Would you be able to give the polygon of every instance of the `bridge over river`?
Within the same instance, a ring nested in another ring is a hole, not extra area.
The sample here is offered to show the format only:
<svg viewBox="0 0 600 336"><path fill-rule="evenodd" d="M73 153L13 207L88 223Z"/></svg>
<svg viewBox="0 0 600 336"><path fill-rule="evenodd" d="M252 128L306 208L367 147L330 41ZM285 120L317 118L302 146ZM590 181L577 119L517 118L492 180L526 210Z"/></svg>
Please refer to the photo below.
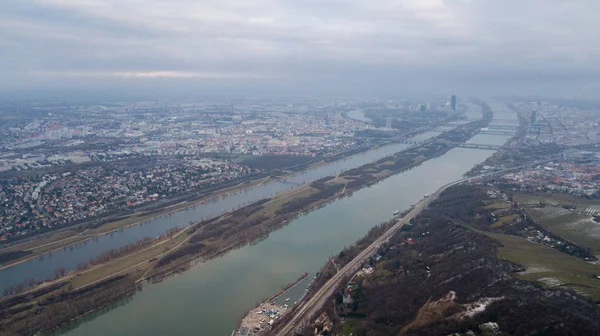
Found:
<svg viewBox="0 0 600 336"><path fill-rule="evenodd" d="M494 118L490 120L492 121L490 122L509 122L513 123L519 121L515 119L499 118ZM474 118L469 118L465 116L464 117L460 117L455 120L470 121L478 121L482 119Z"/></svg>
<svg viewBox="0 0 600 336"><path fill-rule="evenodd" d="M487 144L473 143L466 143L454 144L449 142L445 142L454 145L454 147L463 148L479 149L494 150L498 150L503 148L507 148L506 146L502 145ZM428 141L408 140L400 141L400 143L401 143L413 145L421 145L427 143L434 143L434 141Z"/></svg>
<svg viewBox="0 0 600 336"><path fill-rule="evenodd" d="M519 129L519 126L511 125L489 125L484 128L481 129L490 130L506 130L515 131ZM449 123L445 123L447 124L440 124L436 126L438 127L454 127L457 125Z"/></svg>
<svg viewBox="0 0 600 336"><path fill-rule="evenodd" d="M484 128L479 131L479 134L498 135L507 136L511 136L515 134L514 130L506 130L494 129ZM439 129L435 129L435 131L442 132L446 130L441 129L437 128Z"/></svg>

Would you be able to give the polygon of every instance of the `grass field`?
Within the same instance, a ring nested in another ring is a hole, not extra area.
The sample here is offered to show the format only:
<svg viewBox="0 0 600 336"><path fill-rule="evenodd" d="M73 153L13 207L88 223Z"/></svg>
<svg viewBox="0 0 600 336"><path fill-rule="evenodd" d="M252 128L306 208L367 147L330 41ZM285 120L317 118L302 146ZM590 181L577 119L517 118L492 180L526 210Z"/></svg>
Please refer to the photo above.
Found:
<svg viewBox="0 0 600 336"><path fill-rule="evenodd" d="M490 204L484 207L484 209L489 210L505 209L510 207L510 204L503 202L498 202L496 203ZM489 201L492 202L492 200Z"/></svg>
<svg viewBox="0 0 600 336"><path fill-rule="evenodd" d="M515 198L519 203L528 204L537 204L542 203L554 205L572 205L576 206L580 210L585 210L588 206L593 205L600 205L600 201L596 200L590 200L566 194L546 194L524 193L516 193Z"/></svg>
<svg viewBox="0 0 600 336"><path fill-rule="evenodd" d="M498 228L503 226L504 224L509 223L519 218L519 215L517 214L513 214L511 215L510 215L502 217L499 218L498 221L491 225L490 224L490 228Z"/></svg>
<svg viewBox="0 0 600 336"><path fill-rule="evenodd" d="M594 276L600 275L600 265L589 263L540 244L534 243L522 238L514 236L493 233L472 229L473 230L493 238L501 242L504 246L498 249L498 257L514 262L523 266L527 271L516 274L519 278L532 281L536 281L547 287L553 287L562 286L570 288L596 301L600 301L600 280Z"/></svg>
<svg viewBox="0 0 600 336"><path fill-rule="evenodd" d="M83 272L82 274L73 278L72 283L74 288L77 288L122 271L128 270L130 268L141 263L145 263L137 267L141 271L145 271L150 269L154 265L157 260L153 262L147 262L151 259L160 255L182 243L188 236L187 234L183 233L176 237L175 237L164 243L149 247L114 261L88 271Z"/></svg>
<svg viewBox="0 0 600 336"><path fill-rule="evenodd" d="M274 199L269 202L265 204L265 208L263 212L266 212L267 215L271 215L283 205L284 203L292 201L294 199L300 198L307 197L318 192L319 191L315 188L310 187L310 185L306 185L280 194L273 198Z"/></svg>
<svg viewBox="0 0 600 336"><path fill-rule="evenodd" d="M157 261L153 262L147 262L151 259L159 256L167 251L172 249L182 243L189 237L187 234L183 233L165 243L147 248L113 262L92 269L74 277L72 281L73 288L77 288L114 274L127 270L137 265L136 270L142 272L150 269ZM274 216L276 210L284 203L296 198L305 197L317 192L318 190L307 185L306 187L301 187L292 191L280 194L272 201L265 204L265 208L260 212L270 216Z"/></svg>
<svg viewBox="0 0 600 336"><path fill-rule="evenodd" d="M582 213L577 211L566 211L554 208L552 209L545 208L543 213L541 209L526 209L528 216L551 232L563 238L583 247L589 248L595 256L600 257L600 224L594 222L589 214ZM554 210L556 211L555 217L551 215Z"/></svg>

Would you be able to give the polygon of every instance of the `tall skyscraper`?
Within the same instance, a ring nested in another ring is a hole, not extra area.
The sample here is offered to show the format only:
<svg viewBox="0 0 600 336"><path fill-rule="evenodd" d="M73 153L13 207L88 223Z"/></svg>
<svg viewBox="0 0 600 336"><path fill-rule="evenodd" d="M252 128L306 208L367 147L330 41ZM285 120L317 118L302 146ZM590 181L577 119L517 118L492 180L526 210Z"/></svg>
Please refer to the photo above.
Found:
<svg viewBox="0 0 600 336"><path fill-rule="evenodd" d="M454 111L452 112L456 112L456 95L452 95L451 98L451 102L450 100L452 110Z"/></svg>
<svg viewBox="0 0 600 336"><path fill-rule="evenodd" d="M392 118L390 117L389 116L386 120L386 128L392 128Z"/></svg>
<svg viewBox="0 0 600 336"><path fill-rule="evenodd" d="M534 126L537 122L537 110L534 109L532 112L530 124L530 126Z"/></svg>

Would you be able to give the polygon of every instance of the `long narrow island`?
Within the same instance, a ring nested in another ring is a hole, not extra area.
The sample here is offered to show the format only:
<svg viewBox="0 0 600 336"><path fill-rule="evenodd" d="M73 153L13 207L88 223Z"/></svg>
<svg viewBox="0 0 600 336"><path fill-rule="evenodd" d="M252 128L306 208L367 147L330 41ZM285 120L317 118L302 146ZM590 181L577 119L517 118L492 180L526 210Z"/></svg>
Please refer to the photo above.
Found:
<svg viewBox="0 0 600 336"><path fill-rule="evenodd" d="M4 317L1 327L7 330L14 330L20 334L33 334L42 330L49 330L69 322L77 317L133 294L142 287L144 281L160 281L173 274L187 270L195 263L217 257L233 249L267 236L271 231L280 227L304 212L310 211L340 197L344 197L362 188L372 185L393 175L414 167L432 158L440 156L469 139L491 121L491 109L483 107L483 120L471 122L445 132L433 139L377 161L345 172L335 176L330 176L263 200L214 218L194 223L186 228L174 230L153 240L132 245L130 249L113 253L82 267L76 271L70 272L17 295L7 297L0 302L0 307Z"/></svg>

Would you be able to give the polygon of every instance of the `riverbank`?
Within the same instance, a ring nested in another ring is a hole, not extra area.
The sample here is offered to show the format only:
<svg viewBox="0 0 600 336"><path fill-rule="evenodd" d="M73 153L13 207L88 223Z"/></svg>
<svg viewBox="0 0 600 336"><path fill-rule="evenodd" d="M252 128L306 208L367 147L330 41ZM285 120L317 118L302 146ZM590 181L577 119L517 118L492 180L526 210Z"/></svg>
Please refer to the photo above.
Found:
<svg viewBox="0 0 600 336"><path fill-rule="evenodd" d="M286 303L289 301L289 297L285 303L279 305L275 302L277 298L308 277L309 273L305 273L294 281L284 287L274 295L263 301L254 308L249 311L242 319L239 325L235 329L234 333L244 336L253 335L258 331L267 330L271 326L273 321L283 318L287 314L289 306L297 303Z"/></svg>
<svg viewBox="0 0 600 336"><path fill-rule="evenodd" d="M482 327L492 325L489 334L598 334L600 312L598 307L587 298L580 296L582 288L591 289L598 271L591 265L526 239L518 238L507 232L499 233L493 219L501 210L495 206L502 205L510 211L519 211L509 201L492 190L499 190L487 183L453 186L445 190L434 203L414 219L414 224L391 236L389 242L379 249L377 258L366 262L374 272L339 281L337 288L323 295L323 299L316 303L323 307L305 313L307 324L299 330L293 330L298 334L311 334L315 327L322 327L321 323L312 323L322 313L334 323L329 326L330 334L343 335L360 334L369 335L373 334L450 335L471 330L488 332ZM291 326L283 330L279 329L277 335L291 335ZM295 319L295 326L301 325L301 319ZM528 226L523 219L518 225ZM501 300L502 304L489 304ZM571 283L578 278L579 284ZM531 280L540 281L536 285Z"/></svg>
<svg viewBox="0 0 600 336"><path fill-rule="evenodd" d="M289 167L284 170L273 171L271 175L262 174L257 177L248 177L249 180L242 179L233 185L225 184L224 188L216 187L211 187L192 199L188 196L183 197L181 202L175 204L171 201L167 202L167 206L156 209L156 205L146 206L136 212L120 217L115 221L93 226L86 229L85 223L63 228L41 235L34 239L9 246L3 246L0 250L0 255L4 254L13 259L4 263L0 270L16 266L24 262L33 260L38 257L67 248L80 245L85 242L152 221L215 201L222 197L234 195L250 190L258 186L263 186L278 181L285 181L286 178L293 177L302 172L310 171L335 162L343 161L372 150L393 146L403 139L389 139L358 148ZM406 134L403 138L410 135Z"/></svg>
<svg viewBox="0 0 600 336"><path fill-rule="evenodd" d="M298 172L314 170L329 163L350 158L370 150L374 150L395 144L397 140L385 141L347 151L331 156L288 167L282 171L273 171L271 175L264 174L239 180L233 185L226 184L222 187L212 187L191 199L187 195L182 202L173 204L169 201L167 206L155 209L155 205L143 207L135 212L122 216L118 220L87 228L85 223L62 228L34 237L22 242L15 242L11 245L0 247L0 254L14 254L14 258L0 266L0 270L16 266L21 263L33 260L42 255L49 254L58 250L78 245L85 242L129 228L194 207L212 202L221 198L243 192L258 186L295 176Z"/></svg>
<svg viewBox="0 0 600 336"><path fill-rule="evenodd" d="M238 193L232 193L209 202L186 208L182 211L175 211L166 216L155 217L134 227L129 226L120 230L98 236L79 244L70 244L68 248L54 249L52 253L45 254L26 263L17 264L12 267L0 270L0 278L5 279L4 284L0 284L0 293L4 291L8 285L16 284L31 279L42 280L52 278L56 270L64 268L67 272L78 267L82 264L106 251L117 249L132 242L148 237L155 237L174 227L184 227L195 221L212 218L259 200L270 197L280 192L289 190L295 186L305 183L309 183L324 176L335 175L343 171L361 166L405 149L409 145L400 143L389 144L395 139L378 139L377 146L365 152L336 160L335 156L329 157L319 163L309 165L307 169L293 174L288 180L288 176L270 181ZM422 140L437 136L441 132L426 132L418 136ZM12 255L13 258L28 258L32 253L16 251L17 255ZM360 151L360 147L338 155L348 155ZM279 172L274 176L280 176L287 172Z"/></svg>
<svg viewBox="0 0 600 336"><path fill-rule="evenodd" d="M391 176L415 167L428 160L445 154L457 144L467 140L479 130L481 122L472 122L452 131L448 131L431 142L411 148L373 163L349 170L337 176L331 176L314 182L300 191L290 200L270 200L264 203L259 202L217 219L200 223L193 230L193 236L178 251L174 251L164 259L158 262L154 270L149 273L148 280L158 280L186 270L193 266L192 261L200 257L206 260L218 257L231 250L265 237L272 231L286 224L300 215L321 207L337 198L349 196L355 191L375 184Z"/></svg>
<svg viewBox="0 0 600 336"><path fill-rule="evenodd" d="M434 142L412 148L406 152L401 152L394 156L383 159L374 164L368 164L353 172L311 185L303 190L306 194L298 193L288 197L288 199L274 199L262 204L252 204L255 211L249 212L250 206L223 216L216 220L206 221L197 225L197 230L188 229L185 234L178 236L185 241L177 248L173 248L167 255L151 262L147 261L139 266L130 260L126 263L134 266L135 276L141 276L148 267L153 268L162 261L164 265L159 265L158 270L166 267L181 267L180 262L187 265L191 259L208 255L215 251L213 248L218 247L226 251L265 236L274 229L279 222L273 220L277 215L279 220L289 216L288 220L298 215L301 210L309 211L315 208L317 202L321 202L329 197L329 201L341 196L342 189L346 195L354 191L382 180L394 172L398 172L420 164L426 160L444 154L453 147L451 141L461 140L461 133L465 137L479 129L477 124L470 129L462 129L457 132L449 132ZM265 207L270 207L274 217L267 221L257 221L253 226L249 221L243 222L242 218L254 220L261 214L265 215ZM239 232L241 223L248 225ZM322 198L309 198L320 193ZM196 241L190 241L195 237Z"/></svg>
<svg viewBox="0 0 600 336"><path fill-rule="evenodd" d="M150 285L130 299L126 299L127 304L120 304L114 309L103 309L98 313L77 321L51 335L56 336L101 336L107 334L118 336L137 335L159 336L168 333L181 336L197 333L197 325L203 325L202 333L208 335L230 335L244 313L291 281L298 277L298 270L305 270L313 274L319 274L324 262L364 236L374 224L389 221L394 211L407 209L418 202L422 195L431 194L441 186L461 178L462 174L492 154L493 151L455 148L443 156L427 161L415 168L389 178L377 184L354 192L351 197L345 197L299 217L280 229L271 232L267 239L260 239L212 260L202 261L188 271L157 284ZM285 294L281 299L302 297L306 285L298 285ZM335 265L330 263L330 268L335 271ZM132 319L139 323L131 324Z"/></svg>
<svg viewBox="0 0 600 336"><path fill-rule="evenodd" d="M66 228L59 232L54 233L53 235L7 247L0 249L0 254L22 251L32 252L24 256L11 261L10 264L0 266L0 270L12 267L35 259L42 255L51 253L66 248L131 227L137 226L155 218L167 216L172 214L198 205L207 203L227 195L234 193L242 192L247 189L275 180L275 178L268 176L244 182L241 182L235 186L224 188L192 201L186 201L165 207L158 211L145 211L137 212L117 221L104 224L96 228L88 229L80 231L76 228Z"/></svg>

